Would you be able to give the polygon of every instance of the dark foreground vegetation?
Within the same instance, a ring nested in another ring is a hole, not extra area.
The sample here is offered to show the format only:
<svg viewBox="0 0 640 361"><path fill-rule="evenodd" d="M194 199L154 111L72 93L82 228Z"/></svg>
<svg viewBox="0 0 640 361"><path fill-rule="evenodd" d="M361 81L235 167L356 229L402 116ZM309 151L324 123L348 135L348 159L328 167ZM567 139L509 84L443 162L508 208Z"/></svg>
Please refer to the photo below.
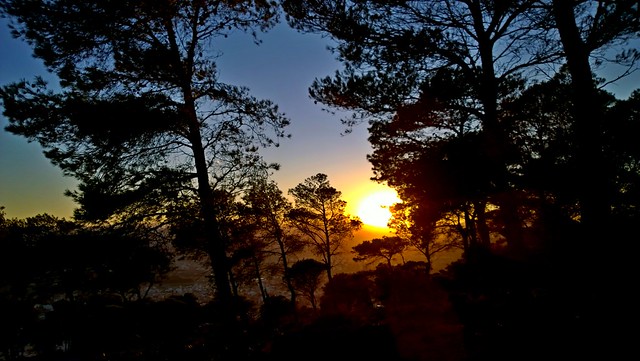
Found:
<svg viewBox="0 0 640 361"><path fill-rule="evenodd" d="M297 359L444 360L625 359L632 355L637 318L634 237L640 217L640 93L637 89L624 99L604 89L638 69L640 26L638 0L604 0L246 1L38 1L0 0L0 13L10 19L14 36L26 40L59 83L54 88L41 79L5 85L0 91L8 131L39 143L50 161L78 181L78 189L67 193L79 204L72 221L42 215L22 220L0 217L1 358L12 360L290 360ZM370 240L346 249L361 221L345 213L345 202L323 173L314 174L283 194L271 177L279 165L265 163L259 151L286 139L289 121L272 102L254 98L247 89L218 80L216 39L237 30L253 34L272 28L282 16L296 30L330 37L343 69L310 85L313 100L350 115L343 120L347 131L356 126L368 126L373 179L393 187L403 201L393 207L393 236ZM171 270L174 258L190 256L209 265L214 298L201 299L189 294L153 300L148 294ZM337 261L351 250L355 262L382 262L370 272L336 273ZM461 259L436 273L433 260L454 249L461 252ZM409 248L424 256L417 262L399 262Z"/></svg>
<svg viewBox="0 0 640 361"><path fill-rule="evenodd" d="M429 275L427 263L412 261L391 266L382 261L374 270L335 274L328 283L321 263L307 259L294 263L294 269L307 263L317 266L290 274L299 300L295 304L286 292L286 283L259 296L257 285L249 280L233 288L241 291L227 304L189 294L160 297L147 297L148 289L159 286L171 267L172 253L150 239L133 237L97 229L79 231L73 223L45 215L21 220L0 218L1 269L0 354L4 360L298 360L325 360L337 357L379 360L520 360L593 358L606 360L625 354L634 343L629 327L633 325L634 293L631 257L601 251L596 264L578 257L578 244L568 244L566 249L548 249L525 259L510 257L504 248L474 251L440 271ZM575 239L575 230L571 228L566 240Z"/></svg>

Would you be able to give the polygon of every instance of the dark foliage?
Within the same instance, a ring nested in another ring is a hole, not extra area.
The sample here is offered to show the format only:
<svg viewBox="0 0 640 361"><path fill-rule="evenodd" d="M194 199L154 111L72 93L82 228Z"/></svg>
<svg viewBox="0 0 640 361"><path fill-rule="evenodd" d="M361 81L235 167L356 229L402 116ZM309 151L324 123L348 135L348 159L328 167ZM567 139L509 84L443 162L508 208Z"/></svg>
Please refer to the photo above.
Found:
<svg viewBox="0 0 640 361"><path fill-rule="evenodd" d="M328 105L356 111L356 117L344 122L351 127L368 118L375 178L396 188L404 201L397 229L427 256L427 262L393 266L391 259L405 247L400 238L379 239L353 248L361 259L380 258L389 261L372 271L331 275L332 257L360 223L344 215L344 202L322 172L289 191L297 203L292 209L275 187L247 195L242 206L233 197L257 168L235 166L259 164L258 147L275 143L288 123L273 104L248 97L246 90L218 83L214 66L187 37L222 35L230 28L270 28L276 19L272 2L165 2L137 2L1 1L0 11L20 19L13 31L33 44L35 53L59 76L68 92L50 93L41 79L0 88L10 130L41 143L54 163L80 180L78 219L92 220L123 216L118 228L89 228L45 215L23 220L6 220L0 209L0 356L9 360L246 360L265 361L349 359L411 361L464 361L566 359L622 360L634 354L637 305L633 233L640 216L640 149L636 141L640 123L640 92L623 101L599 89L589 61L611 45L638 37L638 1L431 1L283 1L289 22L299 30L321 32L338 40L336 52L345 70L313 83L310 96ZM219 289L232 287L224 297L203 304L191 294L146 300L141 286L156 283L169 268L168 254L145 229L158 210L171 221L179 247L201 248L209 253ZM282 225L286 215L310 241L321 260L305 259L283 267L292 298L262 293L259 306L237 291L243 279L262 279L260 255L265 249L259 223L269 220L268 234L286 256ZM431 254L462 244L464 257L432 276ZM568 63L547 81L528 82L525 71L564 60ZM196 113L210 103L236 116L207 123L213 113ZM615 59L633 67L638 50L628 48ZM166 159L185 153L184 166L168 168ZM296 293L309 299L311 310L293 302ZM435 249L435 235L444 237L444 248ZM194 167L199 189L193 188Z"/></svg>

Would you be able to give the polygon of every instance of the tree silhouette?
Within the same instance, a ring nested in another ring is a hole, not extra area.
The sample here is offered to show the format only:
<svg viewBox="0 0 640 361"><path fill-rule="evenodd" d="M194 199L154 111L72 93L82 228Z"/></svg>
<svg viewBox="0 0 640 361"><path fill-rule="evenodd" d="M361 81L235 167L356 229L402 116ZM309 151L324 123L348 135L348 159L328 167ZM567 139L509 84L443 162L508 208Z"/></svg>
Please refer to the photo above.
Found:
<svg viewBox="0 0 640 361"><path fill-rule="evenodd" d="M500 101L514 92L524 70L560 59L556 39L544 36L549 30L532 26L531 13L538 11L531 0L495 6L492 2L476 0L467 2L449 1L393 2L356 2L328 1L308 3L284 2L292 26L304 31L326 33L338 42L336 50L338 56L345 64L345 70L314 82L310 89L311 96L324 104L356 111L356 118L345 120L348 126L368 119L373 129L378 123L390 123L403 107L421 103L446 105L439 118L466 119L467 128L477 133L478 145L473 154L481 159L482 179L489 188L484 196L497 206L504 225L508 244L515 252L520 251L522 236L522 223L518 216L516 197L511 197L508 139L500 123ZM428 123L415 129L416 142L430 136L437 137L448 134L436 125ZM428 86L443 71L455 75L453 82L439 82L437 86ZM390 176L385 170L374 167L375 178L386 182ZM431 113L410 117L415 123L431 119ZM425 90L438 90L435 96ZM431 191L425 186L423 192ZM480 201L476 207L485 205Z"/></svg>
<svg viewBox="0 0 640 361"><path fill-rule="evenodd" d="M5 220L2 226L4 255L2 274L8 276L18 271L19 275L5 279L6 284L15 296L20 298L30 294L29 299L39 302L51 302L55 299L65 298L70 301L75 301L79 297L83 300L92 295L112 293L121 296L125 300L137 300L145 298L149 289L160 281L171 269L172 254L167 250L161 239L155 238L150 230L141 228L131 229L90 227L46 214L21 219Z"/></svg>
<svg viewBox="0 0 640 361"><path fill-rule="evenodd" d="M578 167L579 185L581 212L581 222L585 227L586 234L605 236L611 218L611 186L606 177L606 173L599 170L607 168L607 161L602 151L602 132L605 111L598 100L599 92L596 79L594 79L590 57L595 56L607 59L602 54L610 48L622 48L615 57L617 62L633 68L640 58L640 52L632 47L626 48L625 43L632 39L638 39L640 32L640 24L638 20L638 1L587 1L586 7L567 0L552 0L549 4L552 22L558 33L565 54L567 70L571 75L571 98L572 98Z"/></svg>
<svg viewBox="0 0 640 361"><path fill-rule="evenodd" d="M332 77L316 80L309 89L313 100L356 113L344 121L347 129L368 120L374 178L395 188L403 201L393 207L395 236L369 240L352 248L358 261L383 260L387 263L373 271L332 275L336 257L361 223L345 214L345 202L321 172L290 189L293 206L266 174L273 168L260 158L259 148L277 143L288 121L272 103L251 98L247 90L218 82L212 41L234 29L242 31L266 30L277 21L275 2L75 2L55 1L0 1L0 13L13 19L14 35L26 39L61 81L61 91L52 92L41 79L4 86L0 92L10 131L41 143L52 162L80 181L79 191L69 193L80 205L73 222L42 214L22 220L7 219L0 206L0 320L0 358L21 359L27 346L32 346L39 359L223 359L287 360L306 352L311 359L327 359L344 350L347 358L469 360L559 357L609 359L633 353L633 335L627 331L635 311L634 277L633 228L640 218L640 90L623 101L600 89L608 82L593 76L610 47L621 46L615 61L637 69L638 49L629 48L638 37L638 0L406 1L283 1L290 24L301 30L326 33L338 42L334 50L346 67ZM171 267L165 235L171 235L176 247L205 253L214 271L217 299L201 307L190 294L152 302L145 294ZM424 254L429 271L437 253L461 246L466 256L427 278L421 261L388 267L408 245ZM260 282L275 262L289 290L292 303ZM259 317L250 312L253 305L242 298L243 288L258 279L263 303ZM321 261L307 258L291 263L303 240ZM295 313L295 298L307 298L314 310L307 314ZM540 78L539 69L547 69L552 76ZM322 298L316 298L326 274Z"/></svg>
<svg viewBox="0 0 640 361"><path fill-rule="evenodd" d="M579 142L574 144L583 151L580 178L598 182L599 186L583 184L580 208L588 213L600 214L586 217L599 219L607 205L602 204L606 195L593 189L606 189L602 173L591 174L598 147L601 125L593 123L594 115L604 111L593 108L598 104L595 85L589 64L589 55L595 55L600 62L607 61L604 51L614 47L621 49L615 61L633 68L638 53L624 41L637 38L637 2L631 1L522 1L497 4L477 0L461 2L455 1L387 2L330 1L302 3L284 2L290 24L302 31L329 34L338 44L333 50L346 67L333 76L315 80L310 89L313 99L333 107L356 111L355 117L344 121L349 127L368 119L374 153L370 159L374 165L375 178L391 184L399 169L414 169L389 166L384 155L395 152L417 162L419 150L434 151L421 144L475 133L477 148L463 154L475 168L468 169L474 177L453 177L478 187L476 198L465 206L475 216L482 243L487 246L489 234L482 223L484 207L497 207L494 218L502 224L502 235L513 252L523 253L526 221L521 219L529 197L523 197L517 183L520 174L514 164L512 144L502 119L508 115L502 107L503 103L518 94L529 81L537 79L536 70L545 64L554 70L564 60L572 64L571 76L577 81L575 95L586 92L580 99L582 106L575 106L583 113L575 119ZM430 187L424 187L422 202L440 195ZM387 127L401 134L399 138L385 137L393 131L379 129ZM403 200L401 190L405 184L394 184ZM607 165L599 161L598 169Z"/></svg>
<svg viewBox="0 0 640 361"><path fill-rule="evenodd" d="M296 293L288 273L290 265L290 257L303 249L303 244L299 239L291 230L287 217L292 207L292 205L284 196L275 182L266 179L262 177L256 177L252 183L251 187L244 197L244 201L249 208L248 215L259 228L256 236L261 238L267 245L265 252L277 255L282 269L283 280L290 294L290 300L295 306L296 298Z"/></svg>
<svg viewBox="0 0 640 361"><path fill-rule="evenodd" d="M634 100L619 102L599 88L618 79L600 81L602 66L612 62L623 65L622 76L637 69L638 1L571 1L567 0L495 1L343 1L283 2L290 24L301 31L326 34L336 41L334 52L345 67L334 75L315 80L309 89L312 98L335 109L355 111L355 116L343 120L348 128L368 121L374 178L396 188L405 208L400 210L408 223L404 230L419 240L434 240L438 229L456 229L464 249L475 249L472 256L455 263L455 280L462 288L449 288L452 298L464 306L457 309L469 330L467 347L480 359L513 357L513 351L541 344L569 353L580 344L598 344L591 351L620 353L624 338L621 320L635 311L626 301L632 263L627 253L614 246L630 224L623 221L636 213L621 203L635 202L637 167L630 144L617 136L620 129L632 130ZM545 336L545 312L563 320ZM564 311L546 309L549 304L566 304ZM611 212L627 213L612 221ZM505 349L505 338L516 347ZM591 354L582 347L580 354ZM564 341L562 334L573 335ZM521 314L522 307L532 310Z"/></svg>
<svg viewBox="0 0 640 361"><path fill-rule="evenodd" d="M327 265L312 259L303 259L295 262L288 270L289 274L288 276L294 286L310 303L313 309L317 309L316 293L322 282L322 274L326 272Z"/></svg>
<svg viewBox="0 0 640 361"><path fill-rule="evenodd" d="M2 1L0 12L12 21L13 35L29 42L35 53L60 80L61 92L48 91L44 81L24 82L6 86L0 92L11 132L39 142L44 147L46 156L65 173L79 179L79 192L70 193L82 207L75 215L81 219L117 219L117 215L126 212L141 219L161 223L169 208L178 211L180 203L197 204L214 273L217 296L228 301L231 297L224 237L218 225L220 210L216 208L215 191L241 188L247 168L267 168L258 153L260 147L277 144L289 122L270 101L257 99L249 95L248 89L219 82L214 59L220 54L214 47L214 40L235 31L268 30L277 20L276 5L270 2L163 2L73 3L62 1Z"/></svg>
<svg viewBox="0 0 640 361"><path fill-rule="evenodd" d="M397 236L390 237L388 236L384 236L381 238L376 238L369 241L364 241L356 246L352 247L355 257L353 258L355 262L365 261L370 264L380 259L386 261L387 265L391 267L393 259L397 255L403 257L402 254L404 252L408 245L407 241Z"/></svg>
<svg viewBox="0 0 640 361"><path fill-rule="evenodd" d="M293 226L299 231L311 247L313 253L321 257L326 270L328 279L331 280L334 263L333 258L342 251L344 242L353 237L353 232L359 229L362 223L359 219L350 218L345 212L346 202L340 198L341 193L330 185L326 174L319 173L306 179L289 191L295 202L295 208L290 211L289 216Z"/></svg>
<svg viewBox="0 0 640 361"><path fill-rule="evenodd" d="M367 324L376 324L379 320L382 306L377 298L378 294L375 285L371 272L361 272L354 273L342 273L335 275L333 279L324 286L320 300L320 308L321 314L325 316L342 317Z"/></svg>
<svg viewBox="0 0 640 361"><path fill-rule="evenodd" d="M640 125L640 90L635 90L628 99L616 101L606 114L606 124L609 125L605 131L605 155L615 172L613 184L615 191L612 200L612 215L618 224L634 224L639 217L639 208L635 206L640 203L640 172L638 166L638 159L640 159L640 149L635 135Z"/></svg>
<svg viewBox="0 0 640 361"><path fill-rule="evenodd" d="M121 331L127 328L123 310L124 305L147 301L149 289L161 282L171 269L172 253L165 248L166 244L154 235L153 230L140 226L134 229L89 225L57 218L46 213L23 219L6 219L0 210L0 303L3 322L0 328L3 339L1 354L15 360L30 345L40 358L59 357L54 353L78 354L97 351L102 347L125 347L125 340L134 330Z"/></svg>
<svg viewBox="0 0 640 361"><path fill-rule="evenodd" d="M442 214L438 213L434 213L427 207L416 207L403 202L392 206L393 218L389 225L395 232L397 237L401 238L405 242L406 247L410 247L416 250L425 257L427 274L431 272L434 260L438 255L457 248L461 248L466 251L466 247L470 247L468 238L472 237L476 232L468 232L468 228L473 227L473 222L468 219L461 221L458 219L441 219Z"/></svg>

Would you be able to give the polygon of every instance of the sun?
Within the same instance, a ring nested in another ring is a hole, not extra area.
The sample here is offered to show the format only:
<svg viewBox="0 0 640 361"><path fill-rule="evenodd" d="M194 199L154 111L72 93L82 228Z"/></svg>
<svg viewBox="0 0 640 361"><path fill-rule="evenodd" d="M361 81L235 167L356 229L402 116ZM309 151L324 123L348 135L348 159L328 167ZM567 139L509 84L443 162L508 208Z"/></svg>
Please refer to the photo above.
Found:
<svg viewBox="0 0 640 361"><path fill-rule="evenodd" d="M371 226L382 228L386 228L390 218L391 218L391 213L388 207L396 203L401 202L394 190L385 190L383 191L378 191L367 196L359 203L357 214L364 224Z"/></svg>

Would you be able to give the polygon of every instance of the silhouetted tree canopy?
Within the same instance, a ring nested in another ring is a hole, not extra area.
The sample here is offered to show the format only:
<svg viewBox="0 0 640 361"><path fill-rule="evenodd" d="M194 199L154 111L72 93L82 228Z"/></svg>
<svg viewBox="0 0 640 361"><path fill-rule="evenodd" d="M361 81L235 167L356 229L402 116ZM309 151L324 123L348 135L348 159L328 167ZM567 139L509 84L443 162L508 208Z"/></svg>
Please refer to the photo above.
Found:
<svg viewBox="0 0 640 361"><path fill-rule="evenodd" d="M501 238L516 254L525 252L527 215L525 209L531 197L523 187L518 150L510 132L514 119L504 106L537 80L559 71L564 60L571 77L571 91L565 105L570 111L568 133L573 139L574 174L580 179L573 185L578 195L575 206L585 227L604 230L610 204L611 184L606 178L608 163L603 153L602 125L605 104L599 98L592 70L606 63L623 64L622 77L637 68L638 51L632 45L638 38L637 1L520 1L497 4L491 1L469 1L339 1L283 2L289 23L300 31L326 34L337 43L333 50L345 68L328 77L317 79L309 89L312 98L331 107L355 111L355 118L343 120L350 127L367 120L374 152L368 157L373 165L374 179L395 187L406 204L429 208L443 219L452 212L460 212L477 225L466 232L476 232L482 246ZM488 209L496 209L492 216L497 233L489 229Z"/></svg>
<svg viewBox="0 0 640 361"><path fill-rule="evenodd" d="M382 238L377 238L363 242L353 247L352 248L354 255L354 261L364 261L371 263L381 259L386 261L387 265L391 266L395 256L403 257L403 253L408 246L408 242L400 237L396 236L391 237L387 236L383 236Z"/></svg>
<svg viewBox="0 0 640 361"><path fill-rule="evenodd" d="M51 161L80 182L77 190L67 192L80 205L72 222L47 215L9 220L0 206L0 359L218 360L365 359L452 361L561 358L572 359L624 359L634 351L635 277L634 228L640 217L640 90L621 100L603 87L638 69L640 16L637 0L568 0L282 1L100 1L96 2L0 0L0 14L10 19L14 37L25 39L61 84L52 87L41 79L5 85L0 92L8 130L40 144ZM346 203L324 173L317 173L289 190L290 201L268 177L279 165L264 163L259 149L278 144L289 121L272 102L253 98L247 89L218 81L216 40L235 31L266 31L278 21L280 4L294 29L330 36L342 70L313 82L308 90L313 100L354 115L342 120L347 129L367 122L374 179L395 188L403 202L393 205L392 236L370 239L351 248L355 261L386 261L372 271L332 274L332 269L362 223L345 212ZM169 241L179 250L207 256L217 297L204 303L191 293L151 299L146 294L173 269ZM409 246L422 253L425 261L393 262ZM462 257L435 271L434 258L461 250ZM294 257L307 249L318 259ZM295 300L307 298L311 310ZM611 76L611 62L621 67Z"/></svg>
<svg viewBox="0 0 640 361"><path fill-rule="evenodd" d="M0 243L2 259L0 271L3 298L27 301L37 303L52 303L59 298L73 301L77 299L87 300L91 296L113 294L124 300L140 300L145 298L150 288L160 283L172 267L173 256L162 237L151 229L140 228L134 229L107 227L91 227L45 214L23 219L5 219L0 221Z"/></svg>
<svg viewBox="0 0 640 361"><path fill-rule="evenodd" d="M289 275L290 257L303 250L304 244L298 235L294 233L289 221L288 216L293 206L274 181L270 181L265 177L258 176L253 181L251 187L243 199L249 209L247 215L258 228L256 236L263 240L266 246L265 252L278 257L281 268L283 280L290 293L290 300L294 305L296 301L296 293Z"/></svg>
<svg viewBox="0 0 640 361"><path fill-rule="evenodd" d="M288 277L291 281L295 289L309 301L313 309L317 309L317 304L316 293L319 289L322 283L322 275L326 273L327 265L314 259L303 259L295 262L288 270Z"/></svg>
<svg viewBox="0 0 640 361"><path fill-rule="evenodd" d="M344 243L352 238L354 232L361 228L362 222L345 213L346 201L341 199L341 192L331 186L327 174L319 173L306 179L301 183L288 191L293 198L295 207L288 214L293 226L302 236L311 248L312 252L321 258L327 273L328 279L332 279L332 269L335 265L333 260L335 256L343 252Z"/></svg>
<svg viewBox="0 0 640 361"><path fill-rule="evenodd" d="M289 121L271 101L253 98L246 88L219 82L215 59L221 55L214 41L235 31L255 32L270 29L278 20L276 4L269 2L180 2L164 1L151 3L134 1L96 2L39 1L2 1L0 12L10 19L14 36L27 41L50 71L60 78L60 90L50 90L42 79L4 86L0 92L5 115L9 120L8 130L42 144L47 157L65 173L79 180L78 191L70 194L81 206L75 215L79 218L97 220L132 217L161 223L180 209L182 204L197 204L209 245L206 249L212 261L218 296L228 299L231 293L227 273L224 235L217 225L220 212L215 207L214 191L226 192L243 188L247 172L252 168L268 168L257 151L262 147L277 145Z"/></svg>

